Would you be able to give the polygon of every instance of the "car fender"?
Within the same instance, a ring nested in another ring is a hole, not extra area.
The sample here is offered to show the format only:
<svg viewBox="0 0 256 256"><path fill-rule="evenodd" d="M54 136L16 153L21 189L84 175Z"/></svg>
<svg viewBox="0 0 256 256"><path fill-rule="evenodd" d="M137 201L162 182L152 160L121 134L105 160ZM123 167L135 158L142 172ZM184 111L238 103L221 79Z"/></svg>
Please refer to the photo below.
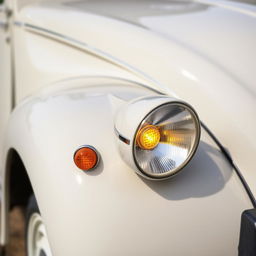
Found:
<svg viewBox="0 0 256 256"><path fill-rule="evenodd" d="M5 157L11 149L15 149L21 157L31 182L47 231L53 255L126 255L168 255L172 254L179 255L222 255L235 255L237 251L241 212L252 207L249 197L234 170L213 140L203 129L200 144L195 156L179 175L171 179L157 182L144 179L136 174L121 158L117 148L114 122L115 114L122 104L134 98L157 93L144 86L126 81L103 78L95 78L81 79L60 82L28 98L15 109L10 118L5 145ZM76 167L73 161L74 152L82 145L90 145L96 148L101 157L100 163L93 171L83 172ZM3 194L4 206L7 205L8 195ZM6 174L4 174L3 186L6 186ZM1 210L6 212L6 206ZM186 242L186 246L180 245Z"/></svg>

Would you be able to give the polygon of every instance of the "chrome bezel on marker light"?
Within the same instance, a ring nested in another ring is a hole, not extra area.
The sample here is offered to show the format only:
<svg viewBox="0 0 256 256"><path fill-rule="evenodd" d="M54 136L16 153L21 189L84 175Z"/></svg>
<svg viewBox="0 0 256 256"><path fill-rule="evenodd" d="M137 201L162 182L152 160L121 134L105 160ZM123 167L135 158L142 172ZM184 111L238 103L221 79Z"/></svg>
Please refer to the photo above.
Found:
<svg viewBox="0 0 256 256"><path fill-rule="evenodd" d="M192 107L185 103L176 101L178 102L171 102L160 105L147 114L145 118L141 122L136 131L133 141L133 156L135 164L141 173L151 179L165 179L176 174L185 167L192 158L196 151L200 140L200 122L196 113ZM137 137L140 131L146 125L158 127L161 134L160 141L156 147L150 150L144 149L137 143ZM166 129L169 127L173 127L176 129ZM172 124L171 120L176 120ZM178 114L171 114L176 112ZM178 140L174 142L175 138ZM172 133L177 135L171 135ZM176 142L180 140L182 142ZM174 165L174 168L170 167ZM180 119L178 115L180 115Z"/></svg>

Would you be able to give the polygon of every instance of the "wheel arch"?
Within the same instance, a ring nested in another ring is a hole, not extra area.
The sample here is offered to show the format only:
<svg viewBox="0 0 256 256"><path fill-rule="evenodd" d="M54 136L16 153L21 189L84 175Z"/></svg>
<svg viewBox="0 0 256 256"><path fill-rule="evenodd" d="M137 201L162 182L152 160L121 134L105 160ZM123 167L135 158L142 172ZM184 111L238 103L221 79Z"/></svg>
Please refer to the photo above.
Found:
<svg viewBox="0 0 256 256"><path fill-rule="evenodd" d="M2 175L2 196L1 219L1 244L4 245L8 242L8 214L10 210L16 206L19 206L25 208L28 202L30 196L33 192L32 186L26 168L20 155L15 148L10 148L7 152L6 161L4 171L4 175Z"/></svg>
<svg viewBox="0 0 256 256"><path fill-rule="evenodd" d="M28 200L30 196L33 192L32 186L25 166L18 152L13 148L11 148L8 153L7 160L7 164L6 169L7 179L8 180L4 181L9 183L5 185L7 187L9 196L9 203L10 209L18 205L19 206L26 206L28 202Z"/></svg>

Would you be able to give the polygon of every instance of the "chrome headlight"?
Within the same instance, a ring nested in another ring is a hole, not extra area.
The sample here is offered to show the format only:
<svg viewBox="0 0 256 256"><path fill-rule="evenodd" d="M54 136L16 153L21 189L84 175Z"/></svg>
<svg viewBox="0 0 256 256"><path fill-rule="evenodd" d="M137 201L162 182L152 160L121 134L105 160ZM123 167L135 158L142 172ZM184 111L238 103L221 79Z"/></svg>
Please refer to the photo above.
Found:
<svg viewBox="0 0 256 256"><path fill-rule="evenodd" d="M200 128L197 116L191 108L183 103L168 103L158 107L149 113L141 123L138 128L133 144L133 151L135 163L141 172L142 172L147 176L154 178L164 178L173 175L183 168L189 161L193 155L197 147L199 140Z"/></svg>
<svg viewBox="0 0 256 256"><path fill-rule="evenodd" d="M154 96L140 99L130 103L125 108L120 111L119 120L116 124L116 128L123 143L119 147L121 154L126 162L131 166L136 168L136 171L143 176L153 179L164 179L172 176L181 170L192 158L197 148L200 138L200 123L196 112L187 103L163 96Z"/></svg>

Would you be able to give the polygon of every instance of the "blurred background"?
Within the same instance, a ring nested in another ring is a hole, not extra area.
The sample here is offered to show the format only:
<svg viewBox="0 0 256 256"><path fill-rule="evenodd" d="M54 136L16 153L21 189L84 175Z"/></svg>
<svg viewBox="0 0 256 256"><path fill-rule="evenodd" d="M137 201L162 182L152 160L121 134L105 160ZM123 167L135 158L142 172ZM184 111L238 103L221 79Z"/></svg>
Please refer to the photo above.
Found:
<svg viewBox="0 0 256 256"><path fill-rule="evenodd" d="M9 217L10 237L10 242L7 248L6 256L25 256L25 252L24 233L24 210L18 207L16 207L10 212Z"/></svg>

